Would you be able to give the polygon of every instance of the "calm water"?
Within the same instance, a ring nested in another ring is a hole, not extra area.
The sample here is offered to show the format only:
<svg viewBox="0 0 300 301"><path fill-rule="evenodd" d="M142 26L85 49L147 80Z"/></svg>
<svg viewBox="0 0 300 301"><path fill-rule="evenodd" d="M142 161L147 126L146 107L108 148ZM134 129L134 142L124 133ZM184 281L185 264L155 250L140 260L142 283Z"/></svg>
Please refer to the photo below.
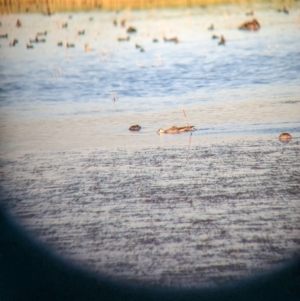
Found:
<svg viewBox="0 0 300 301"><path fill-rule="evenodd" d="M216 283L245 276L287 259L299 251L300 217L299 159L300 127L300 5L294 2L289 14L279 13L275 4L227 5L197 8L110 12L58 13L50 17L29 14L1 16L0 34L8 33L8 38L0 39L0 85L1 175L2 202L33 233L59 253L91 269L117 277L167 285L189 286ZM157 129L187 125L181 106L185 109L189 123L199 129L192 134L161 136L156 134ZM245 21L254 18L244 15L252 8L262 27L258 32L239 31L237 27ZM113 20L127 19L127 24L137 28L137 33L130 35L130 41L119 42L118 38L127 36L126 28L113 25ZM26 45L37 33L47 30L46 43L33 44L35 49L26 49ZM285 145L278 140L279 134L286 131L292 134L293 140ZM211 36L224 34L226 45L221 47ZM143 128L138 134L127 131L131 124L140 124ZM171 38L177 36L180 43L164 42L163 37ZM8 45L14 38L19 39L15 48ZM66 42L75 44L75 48L65 48ZM18 29L15 25L18 18L23 25ZM89 44L91 51L85 52L84 44ZM145 51L141 52L134 44L140 44ZM85 30L85 35L78 35L78 30ZM206 29L213 23L215 31ZM68 22L68 28L62 28L63 22ZM59 41L64 43L63 47L56 46Z"/></svg>

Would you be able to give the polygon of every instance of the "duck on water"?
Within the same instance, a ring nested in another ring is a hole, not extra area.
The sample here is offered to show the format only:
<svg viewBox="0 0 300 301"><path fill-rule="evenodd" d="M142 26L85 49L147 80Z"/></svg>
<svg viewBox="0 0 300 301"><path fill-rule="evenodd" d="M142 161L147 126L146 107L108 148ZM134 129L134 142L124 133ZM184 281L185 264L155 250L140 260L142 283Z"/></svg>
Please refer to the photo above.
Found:
<svg viewBox="0 0 300 301"><path fill-rule="evenodd" d="M174 126L166 130L160 129L156 132L159 134L176 134L185 132L189 131L193 131L196 130L195 126L188 126L180 127Z"/></svg>

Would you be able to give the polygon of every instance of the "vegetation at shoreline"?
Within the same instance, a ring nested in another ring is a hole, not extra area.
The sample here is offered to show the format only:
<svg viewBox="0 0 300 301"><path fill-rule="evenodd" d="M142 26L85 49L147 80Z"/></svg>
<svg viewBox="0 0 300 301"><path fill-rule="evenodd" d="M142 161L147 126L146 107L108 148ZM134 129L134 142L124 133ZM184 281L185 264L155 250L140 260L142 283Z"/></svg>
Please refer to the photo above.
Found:
<svg viewBox="0 0 300 301"><path fill-rule="evenodd" d="M133 9L148 9L170 7L183 7L202 6L231 3L249 3L249 1L241 0L12 0L8 1L4 0L0 0L0 14L13 13L42 13L48 15L50 15L56 12L69 11L78 11L101 10L110 10ZM277 0L273 0L274 3L283 3ZM258 1L250 1L254 3Z"/></svg>

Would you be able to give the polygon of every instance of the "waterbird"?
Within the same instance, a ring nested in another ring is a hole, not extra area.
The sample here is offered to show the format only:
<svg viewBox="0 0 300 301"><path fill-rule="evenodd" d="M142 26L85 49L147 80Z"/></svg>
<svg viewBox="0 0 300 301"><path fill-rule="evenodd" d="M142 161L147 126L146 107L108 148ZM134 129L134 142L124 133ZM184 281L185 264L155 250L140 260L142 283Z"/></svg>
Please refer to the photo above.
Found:
<svg viewBox="0 0 300 301"><path fill-rule="evenodd" d="M289 14L289 11L285 5L283 8L284 9L278 9L278 12L282 12L288 14Z"/></svg>
<svg viewBox="0 0 300 301"><path fill-rule="evenodd" d="M164 130L160 128L157 132L159 134L177 134L189 131L193 131L196 130L195 126L188 126L180 127L174 126L166 130Z"/></svg>
<svg viewBox="0 0 300 301"><path fill-rule="evenodd" d="M214 24L211 24L208 28L208 30L214 30Z"/></svg>
<svg viewBox="0 0 300 301"><path fill-rule="evenodd" d="M260 27L261 27L259 22L255 19L251 20L253 21L247 21L245 22L241 25L239 27L240 30L245 30L256 31L260 29Z"/></svg>
<svg viewBox="0 0 300 301"><path fill-rule="evenodd" d="M9 45L10 47L14 47L18 42L18 40L16 39L12 39L14 40L10 42Z"/></svg>
<svg viewBox="0 0 300 301"><path fill-rule="evenodd" d="M72 43L66 43L66 47L68 48L72 48L76 46Z"/></svg>
<svg viewBox="0 0 300 301"><path fill-rule="evenodd" d="M7 34L2 34L1 33L0 38L8 38L8 34L6 33Z"/></svg>
<svg viewBox="0 0 300 301"><path fill-rule="evenodd" d="M60 42L57 42L57 46L63 46L63 42L62 41L58 41Z"/></svg>
<svg viewBox="0 0 300 301"><path fill-rule="evenodd" d="M221 35L220 40L218 44L219 45L225 45L226 40L225 39L223 35Z"/></svg>
<svg viewBox="0 0 300 301"><path fill-rule="evenodd" d="M282 133L281 135L280 133L279 140L283 142L287 142L291 140L292 138L291 134L287 133Z"/></svg>
<svg viewBox="0 0 300 301"><path fill-rule="evenodd" d="M68 27L68 23L66 22L62 24L62 28L67 28Z"/></svg>
<svg viewBox="0 0 300 301"><path fill-rule="evenodd" d="M39 32L35 35L38 36L46 36L47 35L47 31L43 31L45 32Z"/></svg>
<svg viewBox="0 0 300 301"><path fill-rule="evenodd" d="M26 48L29 49L33 49L34 47L34 46L30 44L26 44Z"/></svg>
<svg viewBox="0 0 300 301"><path fill-rule="evenodd" d="M167 42L171 42L178 43L179 41L180 40L176 37L168 38L164 37L164 41Z"/></svg>
<svg viewBox="0 0 300 301"><path fill-rule="evenodd" d="M125 39L125 37L119 37L118 40L120 42L125 41L129 41L130 39L130 38L128 35Z"/></svg>
<svg viewBox="0 0 300 301"><path fill-rule="evenodd" d="M246 16L253 16L254 14L253 10L249 10L251 11L246 12Z"/></svg>
<svg viewBox="0 0 300 301"><path fill-rule="evenodd" d="M123 21L122 19L120 23L122 27L125 27L126 23L126 19L123 19Z"/></svg>
<svg viewBox="0 0 300 301"><path fill-rule="evenodd" d="M81 32L79 29L78 34L79 35L84 35L85 34L85 30L81 30Z"/></svg>
<svg viewBox="0 0 300 301"><path fill-rule="evenodd" d="M17 28L18 27L21 27L21 23L19 19L18 19L16 23Z"/></svg>
<svg viewBox="0 0 300 301"><path fill-rule="evenodd" d="M134 27L130 26L127 28L127 33L136 33L137 31L138 30Z"/></svg>
<svg viewBox="0 0 300 301"><path fill-rule="evenodd" d="M140 125L134 125L130 126L129 130L132 131L138 131L142 128L141 127Z"/></svg>
<svg viewBox="0 0 300 301"><path fill-rule="evenodd" d="M219 36L214 34L213 36L212 34L212 39L218 39L219 37Z"/></svg>

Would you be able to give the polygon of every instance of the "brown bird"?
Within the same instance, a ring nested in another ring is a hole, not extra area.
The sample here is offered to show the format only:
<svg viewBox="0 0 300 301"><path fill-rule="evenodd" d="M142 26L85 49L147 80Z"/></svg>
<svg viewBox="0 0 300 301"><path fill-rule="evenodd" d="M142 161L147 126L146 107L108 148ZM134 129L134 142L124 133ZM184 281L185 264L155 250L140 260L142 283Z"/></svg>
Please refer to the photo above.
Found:
<svg viewBox="0 0 300 301"><path fill-rule="evenodd" d="M241 25L239 27L240 30L244 30L255 31L259 30L260 28L261 27L259 22L255 19L251 20L253 21L249 21L245 22Z"/></svg>
<svg viewBox="0 0 300 301"><path fill-rule="evenodd" d="M157 133L160 134L176 134L185 132L189 131L193 131L196 130L195 126L191 126L179 127L174 126L166 130L160 129L159 129Z"/></svg>
<svg viewBox="0 0 300 301"><path fill-rule="evenodd" d="M140 125L134 125L130 126L129 130L132 131L138 131L142 128L141 127Z"/></svg>

